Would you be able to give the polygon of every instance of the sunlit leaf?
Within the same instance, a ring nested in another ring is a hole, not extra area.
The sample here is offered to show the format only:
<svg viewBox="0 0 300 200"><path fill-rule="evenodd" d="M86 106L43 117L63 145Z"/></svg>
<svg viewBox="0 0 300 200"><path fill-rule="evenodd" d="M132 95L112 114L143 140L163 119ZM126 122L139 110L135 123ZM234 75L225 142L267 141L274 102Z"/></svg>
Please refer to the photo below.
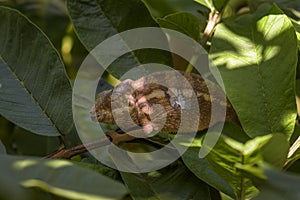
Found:
<svg viewBox="0 0 300 200"><path fill-rule="evenodd" d="M226 136L221 136L218 142L207 156L209 162L220 176L224 178L232 187L235 191L236 197L240 199L252 197L257 194L257 190L254 186L252 180L243 173L243 170L250 168L257 163L266 162L278 167L282 167L284 163L285 159L287 155L288 145L286 138L283 134L274 134L260 137L250 140L245 143L241 143ZM260 176L259 171L252 170L254 171L249 170L249 172L253 172L253 176ZM270 153L273 149L275 155ZM278 147L278 150L274 149Z"/></svg>
<svg viewBox="0 0 300 200"><path fill-rule="evenodd" d="M234 20L225 21L216 27L216 31L212 40L211 55L215 65L217 65L221 73L226 89L227 94L237 113L244 129L249 136L253 137L278 132L284 133L289 138L293 131L296 117L295 94L295 74L297 59L297 40L293 26L289 19L274 5L263 5L253 14L246 14Z"/></svg>

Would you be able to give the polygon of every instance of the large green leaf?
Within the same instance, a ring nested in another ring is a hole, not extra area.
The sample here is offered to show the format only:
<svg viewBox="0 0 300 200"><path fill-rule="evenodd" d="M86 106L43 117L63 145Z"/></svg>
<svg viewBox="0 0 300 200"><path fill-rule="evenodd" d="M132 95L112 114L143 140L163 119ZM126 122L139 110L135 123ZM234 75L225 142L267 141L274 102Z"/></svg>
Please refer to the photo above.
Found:
<svg viewBox="0 0 300 200"><path fill-rule="evenodd" d="M263 5L253 14L247 14L234 20L228 20L217 26L215 34L212 40L211 54L214 62L218 67L221 73L226 89L227 95L232 103L239 117L241 124L248 135L252 137L278 132L284 133L289 138L293 132L296 114L295 97L295 72L297 60L297 41L294 28L289 19L274 5Z"/></svg>
<svg viewBox="0 0 300 200"><path fill-rule="evenodd" d="M90 51L103 41L108 38L123 31L143 27L156 27L158 26L151 16L143 2L139 0L92 0L88 1L84 0L68 0L67 7L76 31L80 39L85 46ZM134 67L142 63L160 63L170 65L172 64L171 55L168 53L151 49L139 50L132 52L128 48L128 53L122 56L111 65L107 70L115 76L119 77L124 73ZM162 31L160 39L167 43L167 39L163 40L165 37ZM143 39L147 39L146 35Z"/></svg>
<svg viewBox="0 0 300 200"><path fill-rule="evenodd" d="M63 134L67 134L71 130L73 126L71 106L71 87L64 70L64 66L57 52L44 34L33 24L19 12L9 8L4 7L0 7L0 114L4 116L11 121L24 128L38 134L52 136Z"/></svg>
<svg viewBox="0 0 300 200"><path fill-rule="evenodd" d="M248 159L243 151L247 150L241 145L235 141L228 138L221 138L218 143L213 149L210 153L207 158L209 162L213 167L218 174L231 185L235 193L236 199L243 199L246 197L248 198L254 196L257 192L256 188L253 185L250 179L246 178L242 173L242 172L237 169L235 165L239 164L243 165L253 161L255 159ZM255 142L251 143L254 145L258 144L256 140Z"/></svg>
<svg viewBox="0 0 300 200"><path fill-rule="evenodd" d="M186 153L182 156L184 162L189 169L190 170L200 179L204 181L218 190L234 198L234 194L233 190L227 182L215 172L206 158L199 158L199 154L200 148L198 148L192 145L192 147L188 149ZM195 139L194 144L196 144L202 141Z"/></svg>
<svg viewBox="0 0 300 200"><path fill-rule="evenodd" d="M182 156L182 158L187 167L199 178L215 188L220 191L232 197L236 197L232 188L224 179L224 178L217 174L215 170L213 169L211 164L208 162L207 158L199 158L199 154L202 143L203 137L198 137L194 139L193 144L188 148L188 149ZM243 142L247 141L248 139L247 135L242 131L240 127L234 124L225 123L224 129L222 130L222 134L226 134L226 135L237 139L238 141Z"/></svg>
<svg viewBox="0 0 300 200"><path fill-rule="evenodd" d="M275 166L282 167L287 154L288 147L288 143L285 136L278 134L269 135L260 137L256 137L255 139L247 141L245 144L241 143L226 136L221 136L218 142L207 156L208 161L213 167L218 174L222 177L231 185L235 192L237 198L241 199L253 197L258 191L254 186L251 180L243 173L243 169L251 167L256 164L265 161ZM284 143L284 147L282 150L278 144ZM270 153L272 149L274 151ZM275 149L278 148L278 151Z"/></svg>
<svg viewBox="0 0 300 200"><path fill-rule="evenodd" d="M68 161L56 160L43 160L31 158L6 156L0 156L0 168L1 172L0 177L0 199L20 199L24 200L39 199L53 199L53 195L69 199L83 199L90 200L119 199L127 193L125 187L121 184L99 174L90 170L77 166ZM52 194L52 195L46 194L48 193Z"/></svg>
<svg viewBox="0 0 300 200"><path fill-rule="evenodd" d="M148 199L163 200L176 200L199 199L210 199L209 187L205 183L200 180L194 175L180 162L177 162L165 168L158 171L152 172L145 174L139 174L121 173L123 179L130 191L131 196L136 200Z"/></svg>

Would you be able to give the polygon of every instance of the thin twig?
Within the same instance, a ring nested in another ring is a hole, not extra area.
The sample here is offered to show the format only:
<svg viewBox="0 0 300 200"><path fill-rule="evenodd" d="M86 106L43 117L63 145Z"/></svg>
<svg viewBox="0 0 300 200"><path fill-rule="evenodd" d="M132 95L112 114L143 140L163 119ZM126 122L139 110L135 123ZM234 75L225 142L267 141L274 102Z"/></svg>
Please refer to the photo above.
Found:
<svg viewBox="0 0 300 200"><path fill-rule="evenodd" d="M64 148L61 148L54 152L44 157L45 158L60 158L69 159L74 156L79 155L88 151L89 150L91 150L108 145L111 143L109 139L106 136L94 141L76 146L68 149Z"/></svg>

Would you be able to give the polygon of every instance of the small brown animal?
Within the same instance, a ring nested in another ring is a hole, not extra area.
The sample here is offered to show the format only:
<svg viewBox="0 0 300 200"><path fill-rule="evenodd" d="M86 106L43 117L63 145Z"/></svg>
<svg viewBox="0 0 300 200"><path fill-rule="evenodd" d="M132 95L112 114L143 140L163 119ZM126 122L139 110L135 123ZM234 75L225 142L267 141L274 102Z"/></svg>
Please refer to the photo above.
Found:
<svg viewBox="0 0 300 200"><path fill-rule="evenodd" d="M99 93L96 99L96 102L91 111L92 119L99 122L110 124L118 124L124 127L119 127L127 133L121 134L110 130L107 134L112 140L113 144L132 140L137 137L148 137L154 131L158 130L171 133L176 133L180 125L181 121L182 109L186 109L193 110L195 105L190 103L190 99L194 96L198 104L199 112L200 116L189 116L188 123L198 123L198 131L206 129L222 121L230 121L239 123L237 115L229 101L227 100L223 91L218 85L209 80L203 78L198 74L173 71L154 72L151 76L146 76L134 81L128 79L122 82L114 90L109 90ZM215 112L212 115L211 108L212 102L220 108L226 108L226 116ZM133 128L140 126L139 130Z"/></svg>

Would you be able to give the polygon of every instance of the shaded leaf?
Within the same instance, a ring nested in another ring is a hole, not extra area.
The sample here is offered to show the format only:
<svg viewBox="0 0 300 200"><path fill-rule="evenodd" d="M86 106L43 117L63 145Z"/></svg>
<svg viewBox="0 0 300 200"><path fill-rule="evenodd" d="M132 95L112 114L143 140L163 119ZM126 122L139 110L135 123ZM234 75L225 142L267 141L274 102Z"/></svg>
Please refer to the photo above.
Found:
<svg viewBox="0 0 300 200"><path fill-rule="evenodd" d="M256 13L244 15L234 20L229 20L217 26L215 34L212 40L211 54L215 65L217 65L222 76L226 89L227 95L238 115L241 123L247 134L252 137L278 132L284 133L289 138L293 132L296 115L296 109L294 96L295 92L295 74L297 59L297 41L294 29L289 19L275 6L263 5Z"/></svg>
<svg viewBox="0 0 300 200"><path fill-rule="evenodd" d="M199 156L200 149L202 145L202 137L196 137L193 143L183 155L182 158L187 167L199 178L218 190L234 198L235 196L234 192L230 185L225 181L225 179L218 174L216 172L210 163L207 159L207 157L202 159ZM249 138L243 131L240 127L232 123L225 123L222 133L223 134L232 138L235 138L236 141L242 142L246 142Z"/></svg>
<svg viewBox="0 0 300 200"><path fill-rule="evenodd" d="M272 138L268 141L268 144L263 147L262 148L262 154L265 162L269 163L270 164L275 167L279 168L279 169L283 167L286 161L289 149L289 143L285 135L281 134L277 133L279 134L273 134Z"/></svg>
<svg viewBox="0 0 300 200"><path fill-rule="evenodd" d="M216 10L218 11L222 11L223 9L226 5L229 0L194 0L200 4L204 5L205 6L211 10L212 11Z"/></svg>
<svg viewBox="0 0 300 200"><path fill-rule="evenodd" d="M158 23L161 27L170 29L175 30L184 34L190 37L199 42L200 40L200 33L204 28L204 24L200 24L199 21L193 14L185 12L179 12L172 14L168 15L163 18L158 18L157 21Z"/></svg>
<svg viewBox="0 0 300 200"><path fill-rule="evenodd" d="M44 193L50 193L56 196L72 199L86 199L90 200L95 199L119 199L126 194L126 190L123 185L97 173L77 166L68 161L58 160L43 160L31 158L4 156L0 156L0 168L3 173L0 174L0 199L20 199L24 200L35 199L44 199ZM44 192L38 192L38 190Z"/></svg>
<svg viewBox="0 0 300 200"><path fill-rule="evenodd" d="M62 44L61 40L64 35L66 30L69 23L69 19L67 13L66 8L63 1L57 0L53 1L49 0L38 0L22 1L16 0L18 1L12 1L8 0L7 3L4 1L4 5L18 10L26 16L44 32L49 38L57 49L60 49ZM3 4L2 2L3 0L0 0L0 4Z"/></svg>
<svg viewBox="0 0 300 200"><path fill-rule="evenodd" d="M131 196L136 200L143 199L171 200L198 199L210 199L209 187L190 172L182 163L178 162L158 171L152 172L145 174L139 174L121 173L123 179L130 191Z"/></svg>
<svg viewBox="0 0 300 200"><path fill-rule="evenodd" d="M265 168L264 173L268 179L265 181L257 183L259 190L260 188L260 192L258 196L253 199L257 200L261 200L270 199L274 200L293 199L300 199L300 193L299 188L300 182L300 178L298 175L294 174L286 173L274 170L275 169L266 169Z"/></svg>
<svg viewBox="0 0 300 200"><path fill-rule="evenodd" d="M217 174L215 170L212 166L210 162L208 162L207 157L203 158L199 158L199 154L202 143L203 138L199 136L194 139L193 143L188 149L182 156L182 158L186 166L199 178L205 182L223 193L224 193L234 198L235 196L234 192L230 185L226 182L224 178ZM236 137L243 141L247 141L247 136L243 132L238 126L226 123L222 132L222 134L230 135L234 137Z"/></svg>
<svg viewBox="0 0 300 200"><path fill-rule="evenodd" d="M157 17L163 17L170 14L177 12L183 11L184 12L188 12L200 17L200 20L202 20L201 18L208 14L208 9L205 7L198 4L193 0L184 0L186 1L178 0L171 0L173 1L165 0L144 0L142 1L146 3L147 7L151 13L152 16ZM202 16L198 16L200 12L200 15L204 14Z"/></svg>
<svg viewBox="0 0 300 200"><path fill-rule="evenodd" d="M20 13L12 9L4 7L0 7L0 113L11 121L24 128L38 134L52 136L69 133L73 126L71 106L71 86L66 76L62 62L57 52L53 47L47 38L39 29Z"/></svg>
<svg viewBox="0 0 300 200"><path fill-rule="evenodd" d="M80 39L85 46L90 51L106 39L121 32L132 29L142 27L156 27L158 26L151 16L143 2L139 0L93 0L89 1L83 0L68 0L67 7L76 31ZM107 70L115 76L119 78L119 77L132 68L143 63L159 63L168 65L172 65L171 55L169 53L157 50L149 49L131 51L130 47L127 47L129 53L122 56L113 63ZM167 41L163 31L158 39L167 44Z"/></svg>
<svg viewBox="0 0 300 200"><path fill-rule="evenodd" d="M6 149L4 145L3 145L1 141L0 142L0 155L6 154Z"/></svg>
<svg viewBox="0 0 300 200"><path fill-rule="evenodd" d="M15 127L13 133L12 131L14 148L15 152L19 155L38 156L44 156L51 153L55 151L60 147L60 143L59 138L55 137L51 137L34 134L23 129L19 127Z"/></svg>

